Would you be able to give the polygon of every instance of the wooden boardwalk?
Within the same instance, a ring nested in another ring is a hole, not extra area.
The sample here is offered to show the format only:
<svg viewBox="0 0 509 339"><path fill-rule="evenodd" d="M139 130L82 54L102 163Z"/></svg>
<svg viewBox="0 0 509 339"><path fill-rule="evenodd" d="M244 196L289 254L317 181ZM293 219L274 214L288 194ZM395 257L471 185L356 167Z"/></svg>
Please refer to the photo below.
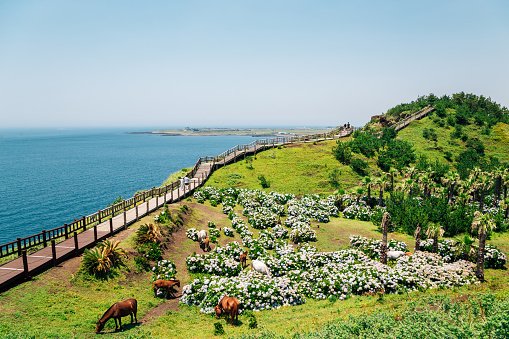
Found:
<svg viewBox="0 0 509 339"><path fill-rule="evenodd" d="M121 203L98 212L91 216L83 217L83 222L74 221L80 228L73 232L68 232L68 225L65 225L65 235L60 231L59 238L47 241L45 234L43 245L40 241L37 246L42 247L38 250L28 247L31 253L21 249L19 238L17 250L19 257L0 266L0 291L6 290L70 258L80 255L85 249L95 246L97 242L107 238L123 230L141 218L167 204L177 202L192 194L194 190L204 184L214 170L268 149L291 143L314 142L342 138L352 133L353 128L340 129L337 133L299 137L279 138L254 142L248 145L237 146L216 157L210 157L200 158L191 172L192 176L189 185L182 187L174 183L165 187L166 189L152 189L149 199L145 201L145 194L143 194L143 201L139 201L136 197L129 199L133 202L132 206ZM40 235L35 235L28 238L40 237ZM117 205L124 209L118 210ZM105 211L112 214L107 215Z"/></svg>

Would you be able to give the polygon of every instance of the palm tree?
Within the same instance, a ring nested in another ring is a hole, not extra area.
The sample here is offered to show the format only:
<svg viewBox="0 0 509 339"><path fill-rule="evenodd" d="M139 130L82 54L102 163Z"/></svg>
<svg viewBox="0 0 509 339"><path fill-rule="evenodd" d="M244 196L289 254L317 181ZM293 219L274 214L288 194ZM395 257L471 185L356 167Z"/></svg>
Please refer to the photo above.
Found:
<svg viewBox="0 0 509 339"><path fill-rule="evenodd" d="M371 198L371 188L372 182L371 177L367 176L366 176L362 178L362 183L367 189L367 195L368 205Z"/></svg>
<svg viewBox="0 0 509 339"><path fill-rule="evenodd" d="M452 203L452 199L454 195L455 188L458 183L460 179L458 174L457 172L449 171L444 177L442 180L442 183L447 186L447 191L448 203L450 204Z"/></svg>
<svg viewBox="0 0 509 339"><path fill-rule="evenodd" d="M434 253L438 253L438 241L439 237L443 236L444 232L444 230L441 226L440 224L431 222L428 225L426 232L427 237L433 239L433 245L432 252Z"/></svg>
<svg viewBox="0 0 509 339"><path fill-rule="evenodd" d="M387 241L388 225L390 221L390 216L388 212L384 212L382 219L381 225L382 231L382 241L380 251L380 259L381 263L386 264L387 264Z"/></svg>
<svg viewBox="0 0 509 339"><path fill-rule="evenodd" d="M422 229L420 225L421 224L418 224L414 233L415 243L415 251L419 251L420 247L421 237L421 233Z"/></svg>
<svg viewBox="0 0 509 339"><path fill-rule="evenodd" d="M390 190L391 192L394 191L394 178L397 173L397 170L393 168L392 167L389 171L390 181L391 185Z"/></svg>
<svg viewBox="0 0 509 339"><path fill-rule="evenodd" d="M477 254L476 273L477 278L481 281L485 281L484 276L484 263L485 247L487 235L489 233L495 229L496 225L491 215L487 213L485 215L479 211L474 212L474 218L472 224L472 231L476 231L478 235L479 246Z"/></svg>

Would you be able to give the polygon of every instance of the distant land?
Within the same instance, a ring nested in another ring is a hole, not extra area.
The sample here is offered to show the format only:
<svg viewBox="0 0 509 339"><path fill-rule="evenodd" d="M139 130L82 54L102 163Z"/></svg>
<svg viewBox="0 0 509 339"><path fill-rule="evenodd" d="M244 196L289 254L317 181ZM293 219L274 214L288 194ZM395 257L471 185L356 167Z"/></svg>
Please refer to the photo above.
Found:
<svg viewBox="0 0 509 339"><path fill-rule="evenodd" d="M154 134L164 136L229 136L234 135L243 136L264 137L288 135L304 135L328 132L335 127L330 126L325 127L306 127L284 128L192 128L188 127L180 129L157 130L149 131L129 132L129 134Z"/></svg>

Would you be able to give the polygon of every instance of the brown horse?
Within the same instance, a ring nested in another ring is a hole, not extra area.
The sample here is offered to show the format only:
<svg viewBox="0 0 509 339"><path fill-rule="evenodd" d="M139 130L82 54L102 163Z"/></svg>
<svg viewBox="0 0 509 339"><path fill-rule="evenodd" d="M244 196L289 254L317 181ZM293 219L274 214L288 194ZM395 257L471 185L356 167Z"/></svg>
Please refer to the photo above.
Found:
<svg viewBox="0 0 509 339"><path fill-rule="evenodd" d="M219 302L217 306L216 305L214 309L216 314L216 317L219 318L222 313L225 313L230 315L231 324L233 325L234 321L238 321L239 308L240 304L239 300L237 298L233 297L224 296ZM228 322L228 318L227 316L227 320Z"/></svg>
<svg viewBox="0 0 509 339"><path fill-rule="evenodd" d="M242 268L245 268L247 265L247 256L248 252L246 251L242 253L241 253L239 258L240 260L241 266L242 264Z"/></svg>
<svg viewBox="0 0 509 339"><path fill-rule="evenodd" d="M100 333L104 327L105 323L112 317L115 321L115 331L122 329L121 318L130 315L131 317L131 323L135 322L137 323L137 299L128 299L123 301L113 304L103 315L98 321L96 325L96 333ZM118 320L118 326L117 323L117 318Z"/></svg>
<svg viewBox="0 0 509 339"><path fill-rule="evenodd" d="M165 296L166 297L167 297L169 293L174 294L175 290L174 287L176 286L180 287L180 281L175 279L176 280L165 280L159 279L155 281L154 281L152 285L152 287L154 291L154 295L157 296L157 291L158 289L162 289L166 291Z"/></svg>
<svg viewBox="0 0 509 339"><path fill-rule="evenodd" d="M210 239L207 237L201 241L200 244L200 248L205 252L210 252L211 250L210 243Z"/></svg>

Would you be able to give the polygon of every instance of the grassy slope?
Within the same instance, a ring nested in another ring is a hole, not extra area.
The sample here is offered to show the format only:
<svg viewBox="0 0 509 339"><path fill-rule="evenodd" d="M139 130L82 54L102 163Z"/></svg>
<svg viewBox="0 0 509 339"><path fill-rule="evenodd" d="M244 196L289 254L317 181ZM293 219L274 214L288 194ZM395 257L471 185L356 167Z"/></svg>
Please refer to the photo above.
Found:
<svg viewBox="0 0 509 339"><path fill-rule="evenodd" d="M267 190L300 194L332 192L336 189L329 184L329 173L336 168L341 171L342 188L348 188L358 185L360 177L352 171L350 167L341 164L332 156L332 149L336 142L331 140L314 144L310 143L287 146L281 149L273 149L259 153L252 162L253 169L248 168L249 163L243 160L220 169L214 173L206 184L217 187L234 187L262 189L257 176L264 175L271 185Z"/></svg>
<svg viewBox="0 0 509 339"><path fill-rule="evenodd" d="M459 139L451 139L450 136L454 129L450 127L439 127L431 118L427 117L420 120L412 122L409 126L398 133L398 138L411 142L416 150L417 154L422 154L433 160L438 159L443 162L448 162L444 157L444 152L449 151L453 154L453 160L460 153L465 150L465 143ZM486 147L485 154L496 156L501 160L509 159L509 147L504 147L500 145L509 145L509 125L503 123L499 123L494 126L490 135L483 135L480 128L474 125L465 126L464 130L469 138L478 137ZM434 142L430 142L422 137L424 128L434 128L438 136L438 145L439 149L435 148Z"/></svg>
<svg viewBox="0 0 509 339"><path fill-rule="evenodd" d="M79 258L65 264L63 268L56 268L40 275L32 281L27 282L0 295L0 337L31 335L43 337L92 337L96 319L115 301L135 296L139 302L138 320L159 305L162 300L154 298L150 289L150 273L125 273L108 282L86 281L75 277ZM293 307L283 307L277 310L256 312L260 329L250 330L241 315L240 321L244 321L244 325L233 327L224 325L227 335L254 334L270 331L286 336L299 332L317 329L329 321L346 318L350 315L361 315L382 310L397 313L406 307L409 300L417 300L427 295L441 294L455 297L465 294L474 295L482 291L491 291L500 296L508 296L509 276L505 270L487 270L488 283L480 286L472 286L451 290L418 292L407 295L387 295L381 303L375 297L355 296L345 301L336 302L309 300L304 305ZM121 337L179 337L199 338L212 337L214 318L200 313L198 308L181 305L177 310L167 310L153 320L115 335ZM321 250L329 251L344 248L348 245L348 237L353 234L379 238L380 234L371 223L339 218L333 218L329 224L313 224L318 236L318 242L314 244ZM218 227L224 227L230 223L218 206L202 205L187 201L192 210L185 227L204 228L208 220L215 221ZM193 277L185 271L185 257L195 251L199 252L198 245L186 238L174 236L179 242L171 245L166 257L175 261L179 272L178 276L185 284ZM122 247L132 250L134 232L140 224L149 221L152 217L148 217L130 228L131 234L122 241ZM509 252L509 233L495 236L492 242L501 246L504 251ZM411 237L401 234L390 234L389 238L394 238L412 244ZM220 239L221 245L234 239L222 235ZM105 330L111 334L114 322L109 322ZM129 267L133 267L132 254L129 259ZM128 318L124 318L124 324L128 323Z"/></svg>

